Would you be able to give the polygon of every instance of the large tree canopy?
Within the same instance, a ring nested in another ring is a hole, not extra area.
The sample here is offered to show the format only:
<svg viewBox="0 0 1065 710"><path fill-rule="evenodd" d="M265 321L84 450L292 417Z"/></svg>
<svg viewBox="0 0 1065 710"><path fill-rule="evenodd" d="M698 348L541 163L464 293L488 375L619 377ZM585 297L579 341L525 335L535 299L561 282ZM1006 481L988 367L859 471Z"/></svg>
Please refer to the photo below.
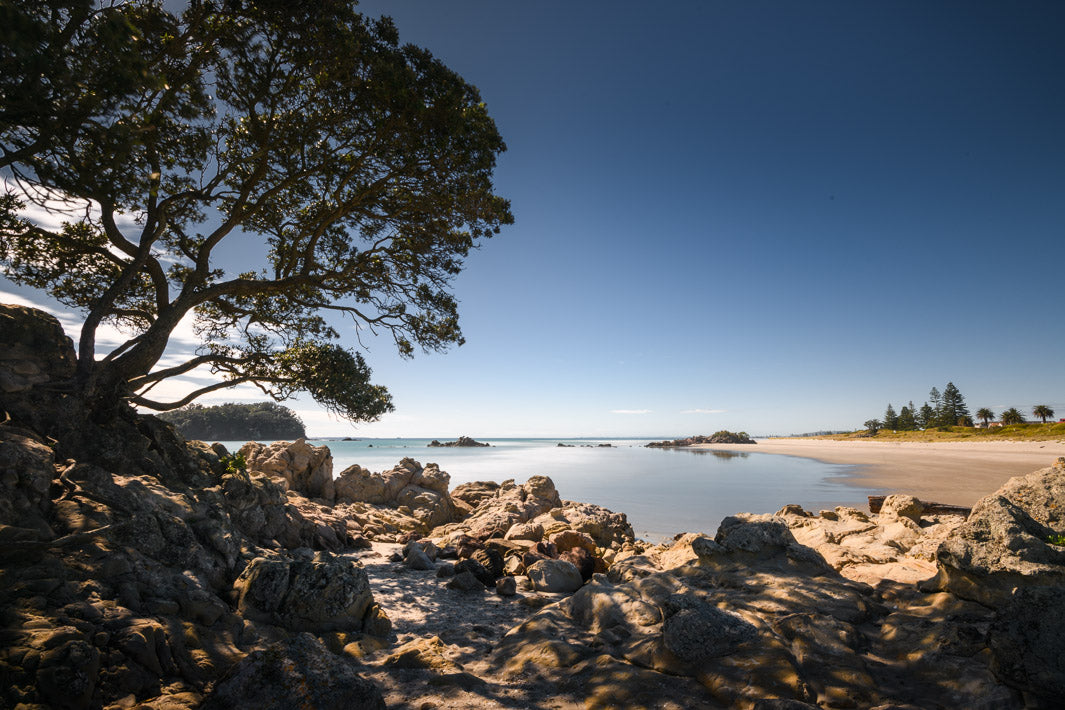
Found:
<svg viewBox="0 0 1065 710"><path fill-rule="evenodd" d="M493 192L492 171L505 146L477 91L422 48L401 45L391 20L368 21L346 0L194 0L178 15L156 0L97 2L90 0L0 0L0 163L8 190L0 202L0 268L13 281L37 287L86 315L78 346L78 374L68 387L96 405L123 398L159 410L181 406L207 391L250 381L278 400L308 390L321 404L350 419L371 419L392 408L387 390L371 383L362 355L339 346L330 312L393 338L403 356L463 342L450 285L471 248L512 221L508 203ZM207 366L223 380L172 402L154 401L148 392L158 381ZM161 368L157 366L175 327L190 314L203 344L194 359ZM24 217L28 204L54 208L58 200L81 208L60 229L47 228ZM131 335L121 347L97 357L96 330L111 321ZM234 273L218 260L219 245L236 242L253 267Z"/></svg>

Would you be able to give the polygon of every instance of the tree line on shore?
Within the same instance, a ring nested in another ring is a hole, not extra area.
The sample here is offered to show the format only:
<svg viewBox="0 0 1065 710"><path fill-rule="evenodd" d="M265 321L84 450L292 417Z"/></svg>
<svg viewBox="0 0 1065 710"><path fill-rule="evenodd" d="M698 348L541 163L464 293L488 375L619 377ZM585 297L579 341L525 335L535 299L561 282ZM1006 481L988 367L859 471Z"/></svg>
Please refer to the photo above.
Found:
<svg viewBox="0 0 1065 710"><path fill-rule="evenodd" d="M952 382L948 382L941 393L935 386L930 390L929 399L918 409L911 400L897 412L891 403L888 404L882 419L873 418L863 423L865 427L872 435L881 429L889 429L895 431L911 431L958 426L974 427L974 418L981 420L985 427L996 418L995 412L987 408L980 408L972 416L961 393ZM1001 416L1002 424L1007 425L1024 423L1027 419L1016 407L1005 409ZM1046 405L1036 405L1032 411L1032 415L1044 423L1054 416L1054 410Z"/></svg>

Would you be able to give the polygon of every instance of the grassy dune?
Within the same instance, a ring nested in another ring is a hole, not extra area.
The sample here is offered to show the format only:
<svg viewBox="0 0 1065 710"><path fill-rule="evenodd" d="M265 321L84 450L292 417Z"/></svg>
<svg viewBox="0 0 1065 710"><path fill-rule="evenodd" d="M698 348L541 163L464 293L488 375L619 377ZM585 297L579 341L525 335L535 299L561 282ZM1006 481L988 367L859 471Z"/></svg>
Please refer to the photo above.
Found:
<svg viewBox="0 0 1065 710"><path fill-rule="evenodd" d="M871 440L927 442L961 440L984 440L988 441L1005 440L1033 441L1040 440L1058 440L1065 441L1065 422L1027 423L986 429L955 426L944 430L934 429L923 431L899 431L881 430L873 437L868 437L867 432L862 430L846 434L818 437L835 440L847 440L863 438Z"/></svg>

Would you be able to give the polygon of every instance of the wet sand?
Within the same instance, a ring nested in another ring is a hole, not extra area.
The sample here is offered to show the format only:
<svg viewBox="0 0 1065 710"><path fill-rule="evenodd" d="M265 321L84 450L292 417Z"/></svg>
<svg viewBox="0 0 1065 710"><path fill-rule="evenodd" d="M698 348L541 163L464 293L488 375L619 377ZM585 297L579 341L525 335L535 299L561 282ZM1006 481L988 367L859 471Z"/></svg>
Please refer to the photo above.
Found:
<svg viewBox="0 0 1065 710"><path fill-rule="evenodd" d="M756 445L698 445L694 448L758 452L805 457L836 464L851 464L859 467L852 475L844 478L847 483L880 490L885 493L906 493L928 501L969 506L1001 487L1008 479L1052 465L1058 457L1065 456L1065 441L955 441L947 442L839 441L823 439L760 439Z"/></svg>

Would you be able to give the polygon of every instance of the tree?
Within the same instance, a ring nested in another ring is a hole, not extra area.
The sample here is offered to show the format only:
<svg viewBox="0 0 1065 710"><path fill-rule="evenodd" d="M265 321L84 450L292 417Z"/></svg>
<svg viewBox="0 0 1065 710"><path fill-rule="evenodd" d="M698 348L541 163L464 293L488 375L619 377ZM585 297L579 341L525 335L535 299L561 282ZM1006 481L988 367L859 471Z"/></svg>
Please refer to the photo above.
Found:
<svg viewBox="0 0 1065 710"><path fill-rule="evenodd" d="M871 419L864 422L864 425L871 435L875 435L882 426L881 420L875 419Z"/></svg>
<svg viewBox="0 0 1065 710"><path fill-rule="evenodd" d="M979 408L976 413L976 417L981 420L982 420L985 427L988 425L989 421L994 419L995 415L990 409L986 408Z"/></svg>
<svg viewBox="0 0 1065 710"><path fill-rule="evenodd" d="M952 382L948 382L942 394L940 409L939 423L943 426L953 426L961 423L962 420L968 419L970 415L968 409L960 392Z"/></svg>
<svg viewBox="0 0 1065 710"><path fill-rule="evenodd" d="M1047 419L1054 416L1054 410L1046 405L1036 405L1032 411L1034 416L1041 419L1042 423L1046 423Z"/></svg>
<svg viewBox="0 0 1065 710"><path fill-rule="evenodd" d="M909 406L903 406L898 416L897 429L905 431L911 431L915 429L916 425L912 406L912 402L910 402Z"/></svg>
<svg viewBox="0 0 1065 710"><path fill-rule="evenodd" d="M898 416L890 402L886 409L883 420L883 426L885 429L898 430Z"/></svg>
<svg viewBox="0 0 1065 710"><path fill-rule="evenodd" d="M934 425L936 414L934 409L926 402L922 405L916 418L917 423L920 429L926 429Z"/></svg>
<svg viewBox="0 0 1065 710"><path fill-rule="evenodd" d="M1007 425L1020 424L1025 422L1024 416L1015 408L1012 407L1003 412L1001 419L1003 424Z"/></svg>
<svg viewBox="0 0 1065 710"><path fill-rule="evenodd" d="M455 299L448 290L470 250L513 220L507 202L493 193L492 172L504 144L477 91L422 48L400 45L392 20L367 21L344 0L303 3L201 0L174 14L162 0L120 3L85 0L19 0L3 3L0 20L0 165L11 174L9 193L0 198L0 270L15 282L36 287L84 314L75 379L64 385L92 411L105 411L121 400L159 410L175 409L210 391L248 382L280 401L303 389L330 410L351 419L373 419L392 408L387 389L370 383L370 371L360 353L339 346L335 320L390 337L405 357L462 343ZM203 367L223 378L174 401L155 401L146 394L161 381ZM195 358L157 369L174 328L191 316L202 343ZM33 223L19 212L29 203L54 208L58 199L77 211L57 230ZM241 252L264 261L235 274L218 263L219 245L238 241ZM130 339L98 359L96 330L109 321L126 330ZM122 228L124 217L136 219L135 228Z"/></svg>

